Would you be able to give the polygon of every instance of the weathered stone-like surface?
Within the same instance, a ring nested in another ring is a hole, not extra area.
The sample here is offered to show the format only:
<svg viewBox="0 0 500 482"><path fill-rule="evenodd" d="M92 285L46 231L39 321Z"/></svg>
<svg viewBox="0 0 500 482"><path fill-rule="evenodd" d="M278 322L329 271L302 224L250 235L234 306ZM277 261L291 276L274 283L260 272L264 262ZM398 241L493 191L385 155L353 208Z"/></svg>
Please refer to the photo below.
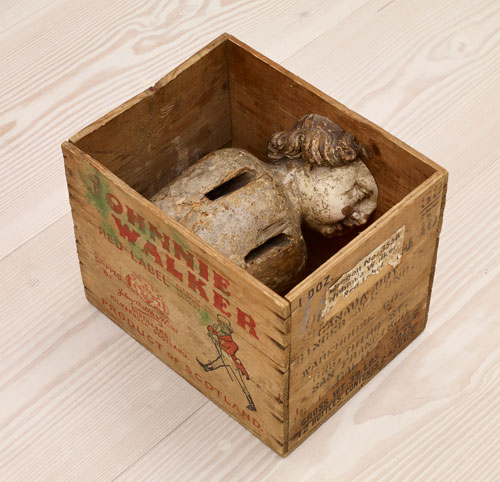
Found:
<svg viewBox="0 0 500 482"><path fill-rule="evenodd" d="M295 284L304 268L307 256L306 248L301 229L302 221L326 236L341 234L347 229L364 224L376 207L377 187L374 180L365 164L359 159L335 168L311 166L299 158L272 164L262 162L243 149L228 148L213 152L189 168L180 176L153 196L152 201L168 214L190 229L238 265L246 269L254 276L279 293L285 292Z"/></svg>
<svg viewBox="0 0 500 482"><path fill-rule="evenodd" d="M246 269L263 282L277 291L282 291L291 285L303 268L306 260L306 247L301 233L299 213L285 193L281 179L275 176L273 167L262 162L246 151L238 149L222 149L208 155L188 169L184 173L154 196L151 200L168 214L186 226L238 265Z"/></svg>
<svg viewBox="0 0 500 482"><path fill-rule="evenodd" d="M325 167L311 167L300 160L290 160L274 165L275 172L282 177L287 193L300 213L301 221L306 223L310 227L328 237L342 234L355 226L364 226L377 206L378 189L375 180L366 165L360 160L356 160L345 165L333 168Z"/></svg>

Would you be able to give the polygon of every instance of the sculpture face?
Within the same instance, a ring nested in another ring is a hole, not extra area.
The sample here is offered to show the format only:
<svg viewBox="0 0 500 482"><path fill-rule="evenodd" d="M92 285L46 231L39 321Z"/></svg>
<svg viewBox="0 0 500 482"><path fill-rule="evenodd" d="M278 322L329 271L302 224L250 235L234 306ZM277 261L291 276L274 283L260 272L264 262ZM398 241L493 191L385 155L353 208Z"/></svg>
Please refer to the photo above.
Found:
<svg viewBox="0 0 500 482"><path fill-rule="evenodd" d="M348 228L364 225L376 207L378 192L377 186L373 177L366 166L362 161L358 160L334 169L323 167L316 168L310 171L305 168L297 178L301 196L301 203L304 221L313 229L328 237L341 234Z"/></svg>

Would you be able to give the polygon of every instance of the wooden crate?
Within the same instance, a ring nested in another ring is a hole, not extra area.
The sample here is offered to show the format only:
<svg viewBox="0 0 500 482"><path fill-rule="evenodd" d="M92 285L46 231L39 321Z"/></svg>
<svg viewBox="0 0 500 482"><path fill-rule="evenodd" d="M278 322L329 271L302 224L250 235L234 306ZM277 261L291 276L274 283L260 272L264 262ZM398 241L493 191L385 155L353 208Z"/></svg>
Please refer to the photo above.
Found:
<svg viewBox="0 0 500 482"><path fill-rule="evenodd" d="M364 385L423 330L426 322L445 198L447 171L373 124L232 37L224 34L149 88L72 137L62 145L83 283L89 301L280 455L287 455ZM373 223L358 235L333 242L308 233L308 276L282 298L154 206L148 198L192 163L211 151L227 146L243 147L264 160L268 140L273 132L290 128L302 115L313 112L324 115L351 131L375 153L369 164L379 186L379 203ZM206 370L199 364L216 360L220 352L209 331L221 331L225 326L226 339L237 352L218 369ZM248 371L249 379L238 376L238 362Z"/></svg>

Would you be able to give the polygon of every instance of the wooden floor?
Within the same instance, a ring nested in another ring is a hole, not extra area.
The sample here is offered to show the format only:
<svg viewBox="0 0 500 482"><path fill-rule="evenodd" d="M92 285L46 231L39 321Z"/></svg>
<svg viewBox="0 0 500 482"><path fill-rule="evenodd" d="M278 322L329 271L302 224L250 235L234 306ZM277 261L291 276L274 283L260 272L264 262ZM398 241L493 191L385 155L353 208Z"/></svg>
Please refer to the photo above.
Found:
<svg viewBox="0 0 500 482"><path fill-rule="evenodd" d="M500 183L500 1L437 0L257 0L253 1L3 0L0 21L0 481L216 480L273 481L372 480L499 481L500 477L500 213L497 200ZM427 331L289 457L281 459L95 309L85 299L80 278L60 147L60 142L149 85L225 30L231 33L411 145L450 171L449 189Z"/></svg>

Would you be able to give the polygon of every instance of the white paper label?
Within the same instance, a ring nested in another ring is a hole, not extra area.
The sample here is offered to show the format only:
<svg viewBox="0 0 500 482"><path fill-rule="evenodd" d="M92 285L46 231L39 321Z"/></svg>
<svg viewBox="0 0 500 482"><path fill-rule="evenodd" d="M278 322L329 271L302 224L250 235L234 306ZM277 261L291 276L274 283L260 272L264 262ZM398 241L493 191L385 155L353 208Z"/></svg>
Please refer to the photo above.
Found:
<svg viewBox="0 0 500 482"><path fill-rule="evenodd" d="M403 245L405 230L405 226L401 226L390 238L385 241L363 258L349 271L343 274L329 289L327 294L325 306L322 312L322 317L330 312L339 297L346 298L353 291L366 281L368 277L379 273L386 265L390 265L394 268L399 264L402 256Z"/></svg>

